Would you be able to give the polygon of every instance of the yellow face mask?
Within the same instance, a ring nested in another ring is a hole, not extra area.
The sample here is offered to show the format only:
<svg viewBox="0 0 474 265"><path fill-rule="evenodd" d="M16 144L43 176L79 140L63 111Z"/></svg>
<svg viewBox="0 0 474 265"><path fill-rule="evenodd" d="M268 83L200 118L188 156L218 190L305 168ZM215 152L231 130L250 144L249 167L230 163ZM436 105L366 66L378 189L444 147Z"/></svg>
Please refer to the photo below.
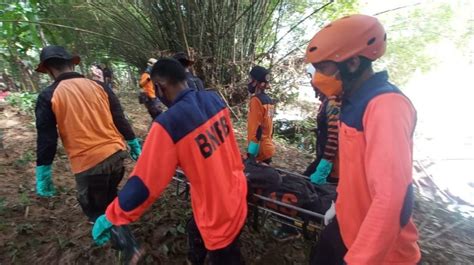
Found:
<svg viewBox="0 0 474 265"><path fill-rule="evenodd" d="M337 79L335 76L337 73L333 75L329 76L321 73L317 72L313 75L312 84L314 86L322 93L327 97L340 95L342 92L342 81Z"/></svg>

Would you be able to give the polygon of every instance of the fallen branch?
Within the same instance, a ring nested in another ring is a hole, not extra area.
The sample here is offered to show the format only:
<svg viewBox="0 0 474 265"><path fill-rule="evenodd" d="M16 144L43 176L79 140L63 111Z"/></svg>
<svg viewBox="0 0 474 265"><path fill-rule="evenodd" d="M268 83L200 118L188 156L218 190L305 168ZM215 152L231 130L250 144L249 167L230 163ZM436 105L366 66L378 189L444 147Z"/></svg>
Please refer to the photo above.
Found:
<svg viewBox="0 0 474 265"><path fill-rule="evenodd" d="M236 113L233 111L228 102L225 98L223 94L221 93L219 89L215 90L217 91L225 103L227 107L231 112L237 120L238 121L240 120Z"/></svg>

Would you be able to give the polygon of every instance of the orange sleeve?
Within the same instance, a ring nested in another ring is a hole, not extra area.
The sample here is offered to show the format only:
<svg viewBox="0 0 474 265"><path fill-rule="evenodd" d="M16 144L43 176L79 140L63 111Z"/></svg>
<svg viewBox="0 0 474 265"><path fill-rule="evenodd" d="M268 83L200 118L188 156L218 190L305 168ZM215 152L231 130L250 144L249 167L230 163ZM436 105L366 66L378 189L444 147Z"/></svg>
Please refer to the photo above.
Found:
<svg viewBox="0 0 474 265"><path fill-rule="evenodd" d="M345 260L349 265L364 264L382 264L386 255L398 237L401 230L411 217L412 203L412 191L411 187L412 177L412 138L416 120L416 112L407 98L398 94L385 94L374 98L368 105L364 115L363 122L366 143L365 164L368 185L372 201L354 242L345 256Z"/></svg>
<svg viewBox="0 0 474 265"><path fill-rule="evenodd" d="M262 105L260 101L257 97L252 97L250 101L249 107L248 118L247 128L248 128L247 138L248 142L252 141L256 143L259 143L260 139L258 139L259 130L261 130L261 125L263 121L264 114L264 110ZM261 131L260 134L261 136Z"/></svg>
<svg viewBox="0 0 474 265"><path fill-rule="evenodd" d="M143 90L147 95L149 97L153 99L156 98L154 86L152 82L151 83L150 75L146 72L142 74L139 84L143 89Z"/></svg>
<svg viewBox="0 0 474 265"><path fill-rule="evenodd" d="M119 192L118 197L107 207L106 214L108 220L115 225L125 225L138 219L151 205L160 195L171 180L178 165L178 161L176 147L170 136L160 124L154 123L145 142L142 153L139 158L136 165L123 189Z"/></svg>

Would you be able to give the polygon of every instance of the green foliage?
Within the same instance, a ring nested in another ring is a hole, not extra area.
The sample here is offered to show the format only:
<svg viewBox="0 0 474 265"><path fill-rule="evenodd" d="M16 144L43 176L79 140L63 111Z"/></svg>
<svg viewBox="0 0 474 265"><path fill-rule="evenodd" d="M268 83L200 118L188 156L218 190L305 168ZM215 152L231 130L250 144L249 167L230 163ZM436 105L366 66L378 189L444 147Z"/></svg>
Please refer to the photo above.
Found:
<svg viewBox="0 0 474 265"><path fill-rule="evenodd" d="M13 93L9 94L6 100L13 106L20 108L20 110L30 113L31 113L35 110L34 109L38 95L37 93L25 92L16 92L18 93Z"/></svg>
<svg viewBox="0 0 474 265"><path fill-rule="evenodd" d="M29 70L33 85L42 80L30 70L37 64L39 48L48 43L66 46L69 50L82 56L81 70L84 74L88 70L84 66L96 61L107 64L124 62L129 66L116 72L118 79L126 78L132 80L138 69L143 69L147 57L168 55L175 51L187 51L197 60L193 70L203 78L207 86L219 89L232 105L238 104L246 100L246 92L244 88L250 66L255 62L271 67L278 61L283 64L284 53L290 54L302 47L308 38L305 34L308 21L325 22L337 14L355 9L357 1L290 0L238 1L208 1L184 0L136 1L129 0L118 2L112 5L102 2L67 2L29 1L8 5L0 20L10 20L5 23L4 46L11 42L18 47L14 50L8 49L4 53L10 63L13 58L28 58L28 63L24 68ZM296 94L288 85L289 75L276 81L275 92L284 101L294 99ZM18 87L25 89L25 79L14 74L12 79ZM119 86L134 87L136 82L121 84ZM14 63L8 69L14 69L19 63Z"/></svg>
<svg viewBox="0 0 474 265"><path fill-rule="evenodd" d="M385 68L389 70L392 82L398 85L402 85L406 83L416 70L426 72L432 68L437 63L436 58L429 50L430 44L435 43L442 38L449 38L453 36L451 32L445 28L449 23L453 15L451 7L447 4L439 4L429 9L422 7L417 7L410 11L399 12L394 15L390 13L383 14L380 18L386 29L387 33L388 44L386 53L380 60L376 61L376 68L380 69Z"/></svg>
<svg viewBox="0 0 474 265"><path fill-rule="evenodd" d="M289 0L280 2L275 12L272 26L266 31L267 33L259 43L258 52L266 56L261 58L256 62L271 68L272 76L272 83L271 96L281 104L287 105L296 103L299 90L302 81L307 82L306 77L305 64L303 60L306 46L310 39L322 26L339 17L357 12L358 4L358 0L335 1L313 0L301 1Z"/></svg>
<svg viewBox="0 0 474 265"><path fill-rule="evenodd" d="M0 36L1 36L0 43L2 47L0 55L5 55L5 49L15 47L16 52L26 54L31 49L38 49L42 44L37 26L34 24L22 23L0 22L1 27ZM7 5L1 14L1 20L20 20L35 21L36 19L37 5L29 1L22 1L15 4Z"/></svg>
<svg viewBox="0 0 474 265"><path fill-rule="evenodd" d="M20 2L9 4L2 4L0 15L0 68L3 69L4 79L7 75L9 80L3 80L10 85L24 90L37 90L38 76L32 71L33 67L37 60L37 55L39 50L45 42L45 37L40 27L32 23L24 23L19 21L37 21L38 4L37 1L20 1Z"/></svg>
<svg viewBox="0 0 474 265"><path fill-rule="evenodd" d="M27 235L32 234L34 229L34 225L33 225L29 223L24 223L22 224L18 224L16 227L16 231L18 234Z"/></svg>
<svg viewBox="0 0 474 265"><path fill-rule="evenodd" d="M316 148L316 136L315 132L316 122L313 118L309 118L300 121L292 120L294 121L282 120L275 121L274 130L275 128L275 133L274 137L285 140L288 143L294 145L300 149L305 150L311 152L315 152Z"/></svg>
<svg viewBox="0 0 474 265"><path fill-rule="evenodd" d="M300 48L304 50L311 37L324 25L335 19L348 14L356 13L358 9L358 0L337 0L332 2L327 0L311 0L303 1L291 0L282 2L282 8L278 10L280 32L278 37L283 39L277 46L273 47L274 51L283 56L293 53L300 50ZM288 29L292 29L290 33ZM274 43L269 44L274 45Z"/></svg>
<svg viewBox="0 0 474 265"><path fill-rule="evenodd" d="M24 192L20 193L20 204L23 206L27 206L31 204L31 202L28 196L28 193L27 192Z"/></svg>

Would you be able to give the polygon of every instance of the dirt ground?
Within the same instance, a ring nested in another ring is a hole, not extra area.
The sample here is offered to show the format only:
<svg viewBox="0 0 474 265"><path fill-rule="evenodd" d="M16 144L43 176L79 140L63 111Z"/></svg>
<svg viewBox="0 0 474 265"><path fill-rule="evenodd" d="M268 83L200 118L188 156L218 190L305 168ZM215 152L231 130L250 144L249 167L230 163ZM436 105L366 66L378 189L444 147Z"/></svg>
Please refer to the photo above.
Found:
<svg viewBox="0 0 474 265"><path fill-rule="evenodd" d="M53 176L55 184L59 191L58 195L52 198L38 198L35 194L35 145L36 137L33 117L7 106L0 115L1 144L0 157L0 224L0 264L116 264L118 260L117 255L109 246L101 247L94 246L90 235L91 229L80 209L75 197L75 184L64 149L59 146L53 167ZM414 217L420 232L420 243L423 253L424 264L474 264L474 218L467 218L447 210L446 204L418 196ZM171 191L167 191L137 223L132 225L132 230L148 252L142 264L185 264L186 243L184 231L185 224L190 215L191 210L188 202L173 195ZM282 244L273 240L270 235L274 225L269 223L258 233L245 226L242 236L242 250L248 264L307 264L307 256L312 243L301 239ZM275 165L301 173L311 160L311 155L302 153L291 147L279 145ZM150 122L143 106L136 104L136 98L133 94L121 97L128 116L132 121L136 132L143 139ZM242 144L244 132L236 131ZM127 160L127 171L133 167L133 162Z"/></svg>

